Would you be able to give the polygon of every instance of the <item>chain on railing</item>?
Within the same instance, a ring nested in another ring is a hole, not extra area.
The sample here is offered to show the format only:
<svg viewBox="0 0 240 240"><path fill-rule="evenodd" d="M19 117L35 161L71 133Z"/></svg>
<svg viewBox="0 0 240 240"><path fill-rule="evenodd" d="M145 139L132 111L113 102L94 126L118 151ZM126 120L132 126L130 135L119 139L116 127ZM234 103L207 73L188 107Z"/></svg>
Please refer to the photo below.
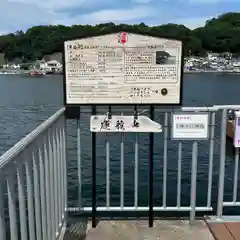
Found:
<svg viewBox="0 0 240 240"><path fill-rule="evenodd" d="M1 180L0 189L0 240L10 239L12 240L19 239L43 240L41 239L52 240L58 238L61 232L65 227L67 200L67 187L66 138L64 109L61 109L33 131L0 157L0 176ZM8 205L8 214L4 214L4 208L7 199ZM5 183L7 187L6 194L4 187Z"/></svg>

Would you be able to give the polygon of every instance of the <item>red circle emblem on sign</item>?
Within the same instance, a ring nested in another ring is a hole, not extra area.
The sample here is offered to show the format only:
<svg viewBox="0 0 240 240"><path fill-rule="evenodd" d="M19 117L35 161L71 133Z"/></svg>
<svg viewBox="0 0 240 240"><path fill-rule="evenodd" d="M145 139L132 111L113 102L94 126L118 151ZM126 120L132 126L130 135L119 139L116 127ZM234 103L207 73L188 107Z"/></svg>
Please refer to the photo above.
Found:
<svg viewBox="0 0 240 240"><path fill-rule="evenodd" d="M127 42L127 33L125 32L121 32L119 35L119 43L120 41L123 45L124 44Z"/></svg>

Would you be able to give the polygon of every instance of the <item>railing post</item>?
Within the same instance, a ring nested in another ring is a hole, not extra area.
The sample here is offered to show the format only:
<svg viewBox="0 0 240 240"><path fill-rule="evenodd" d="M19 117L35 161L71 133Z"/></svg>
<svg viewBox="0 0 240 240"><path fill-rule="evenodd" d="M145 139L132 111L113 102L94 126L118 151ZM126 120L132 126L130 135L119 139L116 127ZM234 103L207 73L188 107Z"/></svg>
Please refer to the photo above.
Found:
<svg viewBox="0 0 240 240"><path fill-rule="evenodd" d="M77 162L78 178L78 203L79 207L82 207L82 174L81 157L81 134L80 123L80 119L81 118L77 119Z"/></svg>
<svg viewBox="0 0 240 240"><path fill-rule="evenodd" d="M52 230L51 233L52 233L51 237L53 240L56 236L56 224L55 205L55 190L54 181L55 179L54 174L55 176L54 167L54 162L55 158L53 152L54 154L52 136L54 130L53 129L49 129L48 134L48 140L49 158L49 174L50 182L49 180L50 190L50 198L51 222L51 226Z"/></svg>
<svg viewBox="0 0 240 240"><path fill-rule="evenodd" d="M39 170L39 162L38 153L39 149L37 145L36 148L37 152L33 154L33 176L34 196L35 214L36 232L36 238L37 240L41 240L42 238L42 232L41 223L42 225L41 218L41 214L40 195L40 188L39 183L40 185Z"/></svg>
<svg viewBox="0 0 240 240"><path fill-rule="evenodd" d="M154 135L151 131L150 135L149 144L149 158L148 175L149 175L148 178L149 178L148 185L149 190L148 191L148 195L149 213L149 227L153 227L153 166L154 148ZM150 117L153 121L154 119L154 107L152 104L150 107Z"/></svg>
<svg viewBox="0 0 240 240"><path fill-rule="evenodd" d="M181 206L181 190L182 186L181 186L182 170L182 141L179 141L178 146L178 166L177 183L177 207L180 208Z"/></svg>
<svg viewBox="0 0 240 240"><path fill-rule="evenodd" d="M6 227L5 222L4 205L4 194L3 189L4 183L3 179L0 179L0 239L2 240L6 240Z"/></svg>
<svg viewBox="0 0 240 240"><path fill-rule="evenodd" d="M235 203L237 202L237 198L238 184L239 167L239 149L237 146L235 149L235 162L234 177L233 192L233 202Z"/></svg>
<svg viewBox="0 0 240 240"><path fill-rule="evenodd" d="M55 237L58 236L59 232L59 216L58 207L59 203L58 192L58 174L57 169L58 161L56 141L57 136L56 133L56 128L54 127L52 131L51 142L52 140L52 148L53 166L52 164L53 172L53 192L54 206L54 210L55 228Z"/></svg>
<svg viewBox="0 0 240 240"><path fill-rule="evenodd" d="M24 173L23 169L24 165L21 164L18 168L17 171L18 184L19 202L19 207L20 223L21 239L26 239L28 238L27 233L27 222L26 211L26 207L24 187ZM23 156L22 159L24 160Z"/></svg>
<svg viewBox="0 0 240 240"><path fill-rule="evenodd" d="M192 147L192 159L191 176L191 198L190 203L191 207L190 218L190 222L193 223L194 219L195 221L196 207L196 199L197 177L197 163L198 149L198 145L197 141L194 141Z"/></svg>
<svg viewBox="0 0 240 240"><path fill-rule="evenodd" d="M120 154L120 207L123 208L124 206L124 133L121 133L121 137L120 150L121 151Z"/></svg>
<svg viewBox="0 0 240 240"><path fill-rule="evenodd" d="M64 124L65 122L63 129L63 157L63 164L64 182L64 206L65 218L65 222L67 221L68 215L67 211L68 201L68 191L67 187L68 183L68 173L67 156L67 121L65 118Z"/></svg>
<svg viewBox="0 0 240 240"><path fill-rule="evenodd" d="M95 228L96 226L96 133L94 132L92 132L92 227ZM96 113L96 106L92 106L92 115L95 115Z"/></svg>
<svg viewBox="0 0 240 240"><path fill-rule="evenodd" d="M26 173L27 191L27 198L28 214L29 232L29 238L34 240L35 238L35 223L34 218L35 220L34 213L33 192L33 183L32 162L30 162L30 159L34 159L32 155L29 160L27 157L26 160L25 166L26 168Z"/></svg>
<svg viewBox="0 0 240 240"><path fill-rule="evenodd" d="M139 178L138 174L139 168L139 135L140 134L136 133L135 146L135 162L134 179L134 191L135 189L134 198L134 205L136 209L138 206L138 199L139 183Z"/></svg>
<svg viewBox="0 0 240 240"><path fill-rule="evenodd" d="M168 143L168 114L166 111L164 118L164 138L163 161L163 183L162 200L162 204L164 208L168 205L166 204L167 192L167 165Z"/></svg>
<svg viewBox="0 0 240 240"><path fill-rule="evenodd" d="M40 186L41 209L42 231L42 235L43 239L47 239L47 209L46 204L47 198L45 180L46 168L46 164L47 160L44 158L44 145L43 146L43 147L37 146L39 147L38 151L39 165ZM46 138L42 137L43 145L44 143L45 145L45 139Z"/></svg>
<svg viewBox="0 0 240 240"><path fill-rule="evenodd" d="M211 128L210 135L210 140L209 157L209 163L208 180L208 185L207 202L207 207L211 207L212 189L212 181L213 167L213 163L214 145L214 140L215 122L215 112L214 112L210 115L211 117L211 125L210 130Z"/></svg>
<svg viewBox="0 0 240 240"><path fill-rule="evenodd" d="M17 211L16 204L16 200L15 183L15 179L13 173L13 171L7 178L7 183L8 201L9 214L10 228L10 232L11 240L16 240L18 239L18 235L17 218L17 214L16 209ZM33 239L35 238L30 238Z"/></svg>
<svg viewBox="0 0 240 240"><path fill-rule="evenodd" d="M62 177L61 172L61 152L60 141L60 137L61 121L59 121L57 125L56 132L56 142L57 160L57 164L56 169L57 167L57 183L58 181L57 189L58 207L58 220L59 226L58 224L59 234L62 233L60 232L63 225L63 221L62 216L63 212L62 210L62 206L61 189L62 191L61 180Z"/></svg>
<svg viewBox="0 0 240 240"><path fill-rule="evenodd" d="M110 208L110 145L108 140L107 137L108 136L106 132L106 207Z"/></svg>
<svg viewBox="0 0 240 240"><path fill-rule="evenodd" d="M46 210L47 228L47 233L48 239L51 239L52 235L52 229L51 225L52 221L51 208L51 201L50 178L50 153L48 145L48 131L47 131L45 136L44 137L44 167L45 175L44 173L45 181L45 187L46 193L45 191L46 197Z"/></svg>
<svg viewBox="0 0 240 240"><path fill-rule="evenodd" d="M220 152L220 162L219 177L218 194L217 213L217 220L221 220L223 211L223 207L224 189L224 185L225 167L225 163L226 145L226 136L227 118L227 109L223 109L222 111L221 128L221 133Z"/></svg>

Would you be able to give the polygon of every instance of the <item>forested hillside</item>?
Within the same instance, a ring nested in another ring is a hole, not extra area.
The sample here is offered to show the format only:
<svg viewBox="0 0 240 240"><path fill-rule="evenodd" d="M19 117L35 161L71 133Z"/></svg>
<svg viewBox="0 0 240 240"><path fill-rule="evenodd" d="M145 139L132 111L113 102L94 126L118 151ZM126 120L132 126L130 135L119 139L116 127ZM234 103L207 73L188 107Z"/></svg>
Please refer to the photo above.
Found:
<svg viewBox="0 0 240 240"><path fill-rule="evenodd" d="M204 27L191 30L183 25L173 24L169 23L169 24L150 27L142 23L135 25L129 25L125 24L115 25L114 23L100 24L95 26L87 25L74 25L70 27L61 25L35 26L27 30L26 32L20 31L6 35L0 36L0 53L4 53L7 59L11 60L17 57L21 58L26 62L30 60L40 59L43 55L52 53L62 51L63 41L71 38L93 36L93 35L104 34L119 31L125 31L143 34L148 34L159 37L169 37L178 39L184 41L185 51L185 55L202 55L207 51L240 53L240 13L227 13L218 17L207 21Z"/></svg>

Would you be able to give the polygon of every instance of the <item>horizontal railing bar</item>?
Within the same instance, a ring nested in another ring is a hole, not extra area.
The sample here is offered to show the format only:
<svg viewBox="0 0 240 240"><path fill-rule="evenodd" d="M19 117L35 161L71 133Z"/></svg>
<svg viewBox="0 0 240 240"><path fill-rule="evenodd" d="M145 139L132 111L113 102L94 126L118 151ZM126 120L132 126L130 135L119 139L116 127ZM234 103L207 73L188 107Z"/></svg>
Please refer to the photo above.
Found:
<svg viewBox="0 0 240 240"><path fill-rule="evenodd" d="M149 211L149 207L97 207L96 210L101 212L102 211ZM153 207L153 210L156 211L190 211L193 209L190 207ZM92 211L92 207L71 207L66 209L69 212L75 212L82 211L87 212ZM213 211L213 208L211 207L196 207L195 210L198 211Z"/></svg>
<svg viewBox="0 0 240 240"><path fill-rule="evenodd" d="M223 205L224 207L237 206L235 207L240 206L240 202L223 202Z"/></svg>
<svg viewBox="0 0 240 240"><path fill-rule="evenodd" d="M65 112L65 108L62 108L59 110L40 125L34 130L21 140L18 142L11 148L0 157L0 169L4 167L10 161L34 141L40 134L46 130L54 123L58 120L61 115Z"/></svg>
<svg viewBox="0 0 240 240"><path fill-rule="evenodd" d="M157 112L173 112L173 113L177 111L204 111L208 112L210 111L212 112L220 110L218 106L211 106L193 107L177 107L167 108L163 106L160 106L154 109ZM126 109L121 109L113 108L111 111L112 114L115 113L123 112L127 114L133 114L133 112L129 106L129 109L125 108ZM100 108L99 111L97 108L97 114L106 114L106 110ZM88 111L81 109L80 112L82 114L91 114L91 109L88 110ZM146 113L149 113L149 108L143 109L145 108L141 109L138 111L140 112L144 109L145 114ZM240 106L238 107L239 109L240 107ZM229 106L231 106L230 104Z"/></svg>
<svg viewBox="0 0 240 240"><path fill-rule="evenodd" d="M212 107L182 107L178 110L185 112L183 111L201 111L205 112L203 111L209 112L209 111L213 112L214 111L218 111L219 109L219 108L215 106L210 106Z"/></svg>
<svg viewBox="0 0 240 240"><path fill-rule="evenodd" d="M239 109L240 111L240 105L215 105L212 107L214 107L220 110L221 109L232 109L235 110L233 109L238 110Z"/></svg>

